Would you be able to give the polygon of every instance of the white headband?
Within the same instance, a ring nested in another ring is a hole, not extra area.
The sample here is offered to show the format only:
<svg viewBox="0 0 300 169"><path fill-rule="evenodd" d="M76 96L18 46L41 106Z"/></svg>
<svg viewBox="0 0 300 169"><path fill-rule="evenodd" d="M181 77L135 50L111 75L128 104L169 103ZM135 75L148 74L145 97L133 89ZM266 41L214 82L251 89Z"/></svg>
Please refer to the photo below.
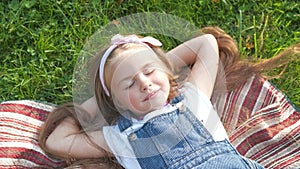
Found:
<svg viewBox="0 0 300 169"><path fill-rule="evenodd" d="M151 49L151 47L146 43L148 43L154 46L162 46L162 43L158 40L154 38L149 36L141 38L140 38L135 35L123 36L119 34L116 35L111 38L111 45L105 52L101 60L99 68L99 74L101 83L104 90L107 96L110 96L109 92L105 84L104 75L104 67L107 59L111 52L120 45L128 43L135 43L142 44Z"/></svg>

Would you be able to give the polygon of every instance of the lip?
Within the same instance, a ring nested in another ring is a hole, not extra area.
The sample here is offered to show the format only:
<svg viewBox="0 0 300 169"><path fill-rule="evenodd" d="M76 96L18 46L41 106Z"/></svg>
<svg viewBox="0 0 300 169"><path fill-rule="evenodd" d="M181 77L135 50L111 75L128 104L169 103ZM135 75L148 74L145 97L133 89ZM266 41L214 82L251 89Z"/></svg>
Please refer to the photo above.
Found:
<svg viewBox="0 0 300 169"><path fill-rule="evenodd" d="M156 96L159 90L154 90L156 91L151 92L148 94L147 95L143 101L147 101L150 100Z"/></svg>

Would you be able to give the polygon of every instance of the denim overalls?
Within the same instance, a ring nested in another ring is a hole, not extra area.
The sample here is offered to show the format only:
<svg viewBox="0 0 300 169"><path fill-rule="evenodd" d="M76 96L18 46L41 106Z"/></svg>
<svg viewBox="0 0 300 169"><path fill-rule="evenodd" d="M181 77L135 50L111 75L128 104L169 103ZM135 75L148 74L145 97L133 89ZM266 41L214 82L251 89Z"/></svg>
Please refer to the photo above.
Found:
<svg viewBox="0 0 300 169"><path fill-rule="evenodd" d="M236 150L226 139L223 141L214 141L211 135L203 125L193 114L190 110L183 105L170 112L164 113L154 117L145 123L142 127L128 135L128 141L131 146L136 158L141 168L146 169L178 169L184 168L189 169L193 168L216 169L241 169L245 168L254 169L263 167L257 163L241 156ZM122 116L117 122L120 132L122 132L130 128L133 121ZM180 96L171 101L173 105L179 104L184 97Z"/></svg>

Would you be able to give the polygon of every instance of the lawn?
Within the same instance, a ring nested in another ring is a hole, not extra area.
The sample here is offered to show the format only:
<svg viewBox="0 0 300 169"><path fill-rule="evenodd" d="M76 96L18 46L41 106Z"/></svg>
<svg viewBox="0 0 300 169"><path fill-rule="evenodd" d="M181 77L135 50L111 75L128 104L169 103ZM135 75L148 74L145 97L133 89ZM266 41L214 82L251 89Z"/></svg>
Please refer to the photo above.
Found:
<svg viewBox="0 0 300 169"><path fill-rule="evenodd" d="M218 26L234 37L238 45L242 57L256 60L270 58L289 46L300 42L300 5L298 1L284 1L280 0L254 1L210 0L151 0L147 1L141 0L126 0L122 1L104 0L69 0L22 0L0 1L0 57L1 61L0 72L0 101L26 99L43 101L58 104L68 101L72 99L72 82L73 70L80 52L88 38L95 32L112 21L124 16L140 12L158 12L173 15L185 19L200 28L206 26ZM288 65L284 73L280 77L271 80L279 89L286 93L289 98L300 108L300 58ZM274 74L280 72L281 68L269 73Z"/></svg>

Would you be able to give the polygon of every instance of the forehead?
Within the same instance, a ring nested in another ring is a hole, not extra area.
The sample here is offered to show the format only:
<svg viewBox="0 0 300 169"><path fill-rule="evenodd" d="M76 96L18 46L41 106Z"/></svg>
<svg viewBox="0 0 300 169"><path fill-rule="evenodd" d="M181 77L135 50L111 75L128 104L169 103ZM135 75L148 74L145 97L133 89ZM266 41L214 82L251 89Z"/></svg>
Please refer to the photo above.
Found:
<svg viewBox="0 0 300 169"><path fill-rule="evenodd" d="M153 50L146 47L136 47L138 48L134 48L128 49L119 53L111 62L112 70L114 70L116 74L122 72L123 74L126 73L130 74L131 72L135 73L141 69L146 65L161 65L162 62Z"/></svg>

